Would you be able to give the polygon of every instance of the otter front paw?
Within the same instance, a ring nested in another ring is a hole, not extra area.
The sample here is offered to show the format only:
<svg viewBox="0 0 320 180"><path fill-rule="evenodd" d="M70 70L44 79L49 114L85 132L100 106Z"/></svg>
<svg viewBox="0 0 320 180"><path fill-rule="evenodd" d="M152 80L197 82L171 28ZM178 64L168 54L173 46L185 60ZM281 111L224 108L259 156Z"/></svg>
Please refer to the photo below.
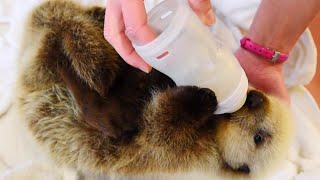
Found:
<svg viewBox="0 0 320 180"><path fill-rule="evenodd" d="M214 92L210 89L206 88L199 88L195 97L196 98L201 102L198 103L204 107L202 108L207 108L208 111L213 112L216 110L217 104L217 99Z"/></svg>
<svg viewBox="0 0 320 180"><path fill-rule="evenodd" d="M200 113L198 114L203 115L206 113L212 113L216 110L217 106L217 100L214 92L211 90L207 88L201 88L194 86L182 86L177 88L172 92L173 99L172 97L172 100L177 103L178 103L177 107L179 107L184 110L185 114L187 112L194 114L192 113Z"/></svg>
<svg viewBox="0 0 320 180"><path fill-rule="evenodd" d="M144 113L150 127L150 121L153 127L159 127L157 126L165 127L163 130L167 132L170 131L167 127L172 127L172 131L176 131L177 127L179 129L183 127L185 128L196 129L201 127L207 123L214 116L214 112L217 107L217 100L215 96L214 92L206 88L201 88L194 86L181 86L179 87L171 88L159 93L154 95L153 99Z"/></svg>

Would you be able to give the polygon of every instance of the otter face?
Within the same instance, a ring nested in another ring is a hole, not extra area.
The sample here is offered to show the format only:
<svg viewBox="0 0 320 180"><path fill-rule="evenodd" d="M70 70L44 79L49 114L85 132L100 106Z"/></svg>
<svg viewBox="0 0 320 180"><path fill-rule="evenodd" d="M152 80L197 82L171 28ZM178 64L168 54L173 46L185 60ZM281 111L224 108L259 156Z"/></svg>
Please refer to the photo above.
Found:
<svg viewBox="0 0 320 180"><path fill-rule="evenodd" d="M216 176L252 179L263 176L267 172L276 164L278 160L283 159L290 143L292 131L292 124L289 111L287 107L276 99L272 97L255 90L249 90L246 102L242 108L231 114L213 115L216 103L213 92L207 89L201 89L194 87L180 88L160 93L148 107L148 111L145 112L146 120L144 131L139 138L139 145L149 154L154 154L153 166L161 172L168 172L188 171L192 169L209 172L213 172Z"/></svg>
<svg viewBox="0 0 320 180"><path fill-rule="evenodd" d="M236 112L231 114L222 120L217 129L217 139L220 157L220 168L224 174L238 177L241 176L248 178L249 177L261 176L261 172L267 172L281 157L282 159L290 143L292 130L292 122L290 120L290 114L286 107L276 99L265 95L255 90L249 91L245 105L241 109Z"/></svg>

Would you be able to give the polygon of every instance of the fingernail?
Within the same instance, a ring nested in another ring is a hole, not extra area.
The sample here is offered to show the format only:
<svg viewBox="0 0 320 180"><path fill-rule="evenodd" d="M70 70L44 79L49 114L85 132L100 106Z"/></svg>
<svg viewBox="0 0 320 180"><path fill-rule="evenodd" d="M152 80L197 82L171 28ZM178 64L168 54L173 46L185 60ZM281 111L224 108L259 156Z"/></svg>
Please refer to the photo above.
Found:
<svg viewBox="0 0 320 180"><path fill-rule="evenodd" d="M152 67L151 66L147 67L149 66L143 66L139 67L139 69L146 73L149 73L152 69Z"/></svg>
<svg viewBox="0 0 320 180"><path fill-rule="evenodd" d="M209 26L210 24L210 26L214 24L215 22L215 16L213 10L211 9L207 14L207 22Z"/></svg>

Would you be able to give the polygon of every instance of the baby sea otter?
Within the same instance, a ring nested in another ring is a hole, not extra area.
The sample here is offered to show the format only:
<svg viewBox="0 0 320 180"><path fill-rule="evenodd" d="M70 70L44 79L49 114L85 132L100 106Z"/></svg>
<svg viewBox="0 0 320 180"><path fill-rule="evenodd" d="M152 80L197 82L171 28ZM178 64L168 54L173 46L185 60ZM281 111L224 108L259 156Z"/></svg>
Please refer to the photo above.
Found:
<svg viewBox="0 0 320 180"><path fill-rule="evenodd" d="M217 106L215 94L209 89L192 86L177 86L170 78L155 70L148 74L142 72L126 64L103 36L104 9L99 7L83 7L73 2L52 0L44 3L34 9L27 22L20 57L20 65L17 96L17 103L20 114L39 144L47 149L51 157L56 163L87 172L128 176L133 175L143 175L149 173L169 173L186 172L194 170L212 172L216 176L228 178L256 178L269 171L285 154L289 145L292 129L288 108L276 99L256 90L249 90L245 105L235 113L219 115L213 114Z"/></svg>

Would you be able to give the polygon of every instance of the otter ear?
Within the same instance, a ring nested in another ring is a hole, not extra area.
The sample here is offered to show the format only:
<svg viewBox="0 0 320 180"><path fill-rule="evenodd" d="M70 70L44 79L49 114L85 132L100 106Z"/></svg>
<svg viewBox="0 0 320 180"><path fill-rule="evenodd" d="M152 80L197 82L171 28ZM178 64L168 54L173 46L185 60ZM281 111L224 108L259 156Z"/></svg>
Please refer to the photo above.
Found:
<svg viewBox="0 0 320 180"><path fill-rule="evenodd" d="M264 97L263 93L260 92L256 90L252 90L248 92L246 101L245 103L250 110L255 109L259 107L263 106L263 105L266 101L265 97Z"/></svg>

